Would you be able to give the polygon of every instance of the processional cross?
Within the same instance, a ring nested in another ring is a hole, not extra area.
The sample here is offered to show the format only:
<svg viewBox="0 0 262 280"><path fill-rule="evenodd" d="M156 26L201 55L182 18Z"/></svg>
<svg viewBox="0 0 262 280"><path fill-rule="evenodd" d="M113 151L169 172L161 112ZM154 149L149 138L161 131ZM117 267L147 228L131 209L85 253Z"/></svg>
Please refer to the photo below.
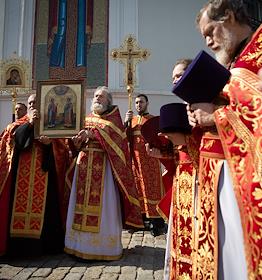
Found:
<svg viewBox="0 0 262 280"><path fill-rule="evenodd" d="M123 64L124 64L125 68L125 77L124 82L126 86L128 95L128 110L132 110L132 96L136 82L135 72L136 68L136 65L143 60L145 60L150 56L150 52L146 49L143 49L138 46L136 40L132 35L128 35L124 42L120 47L119 49L114 49L111 51L111 55L112 59L118 61Z"/></svg>
<svg viewBox="0 0 262 280"><path fill-rule="evenodd" d="M15 87L14 87L11 94L12 98L12 122L16 121L15 120L15 109L17 101L16 98L17 100L17 91Z"/></svg>

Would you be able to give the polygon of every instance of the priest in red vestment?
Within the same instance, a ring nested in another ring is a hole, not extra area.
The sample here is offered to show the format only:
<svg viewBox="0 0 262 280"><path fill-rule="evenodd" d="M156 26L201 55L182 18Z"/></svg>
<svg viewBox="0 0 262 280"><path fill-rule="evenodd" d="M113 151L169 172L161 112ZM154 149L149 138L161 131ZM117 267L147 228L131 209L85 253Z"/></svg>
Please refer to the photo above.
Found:
<svg viewBox="0 0 262 280"><path fill-rule="evenodd" d="M199 13L197 20L200 31L206 41L207 46L212 50L220 63L232 71L229 83L224 87L222 96L228 100L228 105L219 106L209 103L191 104L188 114L190 123L194 126L204 127L207 132L203 137L200 150L199 195L197 216L199 221L196 239L196 254L193 275L194 279L208 278L213 279L251 279L261 279L261 252L262 246L261 225L262 199L261 195L262 181L261 173L262 149L261 121L262 117L262 96L259 90L259 80L257 73L262 65L262 26L254 34L250 24L249 19L242 1L222 0L217 2L209 1ZM215 123L217 131L214 130ZM193 94L201 94L197 92Z"/></svg>
<svg viewBox="0 0 262 280"><path fill-rule="evenodd" d="M132 175L130 155L128 151L128 144L126 135L119 111L117 106L112 105L112 96L108 90L105 86L96 88L91 108L92 113L87 116L85 122L85 129L81 130L73 139L76 148L79 152L77 159L69 203L66 229L65 248L65 252L84 259L107 260L115 260L121 258L122 254L122 247L121 238L123 226L143 228L142 216L136 188Z"/></svg>
<svg viewBox="0 0 262 280"><path fill-rule="evenodd" d="M150 229L151 233L155 236L161 234L164 228L164 222L157 211L156 206L166 193L162 179L162 173L160 161L156 158L150 157L146 151L144 138L141 133L141 126L154 116L148 113L148 107L149 103L147 95L139 94L135 99L135 107L138 114L134 116L132 111L126 112L125 125L131 122L131 126L127 126L127 134L129 135L130 151L132 158L132 168L138 193L141 207L144 218L145 227Z"/></svg>
<svg viewBox="0 0 262 280"><path fill-rule="evenodd" d="M64 245L64 234L66 210L65 183L64 181L66 168L65 162L69 161L69 152L63 139L54 139L51 141L47 136L41 136L39 140L34 139L34 123L38 117L38 113L35 107L36 95L34 94L29 96L28 103L28 114L9 125L2 134L0 145L0 219L1 223L0 232L0 255L8 254L13 255L23 254L30 255L39 255L44 253L61 252ZM57 179L58 174L60 179Z"/></svg>
<svg viewBox="0 0 262 280"><path fill-rule="evenodd" d="M191 135L191 128L188 122L185 104L177 103L172 103L161 106L160 113L160 129L166 137L172 141L174 149L164 154L161 160L164 164L169 163L167 166L172 177L172 188L158 205L158 209L160 213L169 219L168 226L167 242L165 260L164 279L177 279L185 277L191 280L192 276L192 268L194 257L195 223L195 202L197 190L196 182L198 165L198 154L196 148L201 138L201 131L199 131L199 135L195 134L193 138ZM155 156L161 156L161 151L156 151L156 148L147 149L150 155Z"/></svg>

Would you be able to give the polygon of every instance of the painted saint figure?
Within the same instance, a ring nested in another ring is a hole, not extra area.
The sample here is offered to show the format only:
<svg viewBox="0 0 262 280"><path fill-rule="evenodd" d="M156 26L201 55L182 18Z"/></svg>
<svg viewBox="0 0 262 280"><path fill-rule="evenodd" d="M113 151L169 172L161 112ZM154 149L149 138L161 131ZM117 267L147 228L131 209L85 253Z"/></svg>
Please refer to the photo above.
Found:
<svg viewBox="0 0 262 280"><path fill-rule="evenodd" d="M10 76L8 80L7 78L6 85L21 85L22 83L19 71L16 69L12 69L10 72Z"/></svg>
<svg viewBox="0 0 262 280"><path fill-rule="evenodd" d="M74 123L74 119L73 104L70 97L67 97L66 104L65 102L64 109L64 127L72 127Z"/></svg>
<svg viewBox="0 0 262 280"><path fill-rule="evenodd" d="M56 123L54 122L56 121L57 107L54 101L55 101L53 97L52 99L51 97L50 102L48 106L48 127L50 128L55 127Z"/></svg>

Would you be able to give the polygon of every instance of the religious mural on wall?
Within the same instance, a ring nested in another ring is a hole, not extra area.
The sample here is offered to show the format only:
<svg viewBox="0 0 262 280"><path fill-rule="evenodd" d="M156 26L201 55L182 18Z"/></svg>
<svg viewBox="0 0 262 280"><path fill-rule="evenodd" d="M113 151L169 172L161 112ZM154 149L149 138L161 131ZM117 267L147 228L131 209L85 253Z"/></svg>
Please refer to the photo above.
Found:
<svg viewBox="0 0 262 280"><path fill-rule="evenodd" d="M35 45L34 66L35 84L38 80L59 79L63 80L72 79L84 79L88 88L94 88L100 85L107 85L108 33L108 0L37 0L36 11Z"/></svg>

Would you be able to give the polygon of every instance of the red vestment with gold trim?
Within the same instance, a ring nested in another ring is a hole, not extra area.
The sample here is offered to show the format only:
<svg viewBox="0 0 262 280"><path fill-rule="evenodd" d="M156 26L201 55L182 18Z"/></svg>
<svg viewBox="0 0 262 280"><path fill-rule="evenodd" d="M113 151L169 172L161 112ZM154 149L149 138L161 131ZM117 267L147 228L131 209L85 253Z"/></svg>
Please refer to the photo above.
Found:
<svg viewBox="0 0 262 280"><path fill-rule="evenodd" d="M202 130L198 128L190 135L186 135L186 146L180 147L174 155L173 162L165 160L168 171L172 171L173 181L172 189L168 191L165 197L161 201L158 206L158 210L164 218L168 217L172 218L171 227L171 238L170 247L166 248L170 251L170 255L166 254L167 259L165 265L170 267L165 269L166 273L169 273L169 279L192 279L193 265L194 261L195 227L195 204L196 190L195 186L199 160L199 146L202 136ZM169 216L169 211L171 203L172 204L173 214ZM170 238L169 234L167 238Z"/></svg>
<svg viewBox="0 0 262 280"><path fill-rule="evenodd" d="M15 148L14 137L17 128L24 124L28 123L28 116L26 116L9 125L2 135L2 139L0 144L1 152L0 160L1 180L0 206L1 206L0 216L1 222L0 237L0 254L4 254L7 248L6 240L9 233L8 229L9 225L9 219L11 211L10 202L13 200L13 206L11 218L10 233L12 237L40 238L43 226L45 210L46 199L48 180L47 182L48 172L43 171L42 167L43 155L42 144L37 140L33 140L33 144L26 149L20 151L18 160L17 171L13 170L14 163L13 160L17 152ZM65 140L61 139L53 139L52 143L52 147L55 160L56 174L60 176L57 184L58 194L60 203L59 204L60 215L64 225L66 216L67 200L65 189L65 176L66 166L65 162L69 161ZM14 171L17 178L11 178ZM14 199L9 196L14 192ZM15 187L11 186L15 181Z"/></svg>
<svg viewBox="0 0 262 280"><path fill-rule="evenodd" d="M77 192L73 228L77 230L91 232L99 232L102 207L102 198L104 183L103 177L105 172L106 158L109 160L113 173L114 178L117 184L119 191L122 196L122 201L124 205L124 220L126 224L136 227L143 227L140 205L138 199L137 192L132 174L130 156L128 150L128 143L118 108L116 106L111 112L101 115L94 114L92 113L86 117L85 123L85 127L91 129L95 136L96 141L90 139L86 146L79 154L77 163L79 168L76 182Z"/></svg>
<svg viewBox="0 0 262 280"><path fill-rule="evenodd" d="M195 279L203 279L208 277L210 279L217 279L218 243L217 214L217 189L220 170L223 164L223 158L225 157L229 165L230 171L233 181L233 187L239 207L244 237L245 253L249 279L259 279L261 276L261 250L262 246L261 233L261 227L262 223L261 214L261 202L262 198L261 194L262 174L261 164L262 158L262 130L261 126L262 112L262 96L257 87L259 79L256 74L262 66L262 27L261 25L235 62L234 67L231 71L232 75L230 81L224 88L223 93L230 101L229 105L219 109L215 112L216 124L220 139L222 143L215 137L211 137L203 138L200 155L199 198L198 220L199 222L197 234L195 268L193 275Z"/></svg>
<svg viewBox="0 0 262 280"><path fill-rule="evenodd" d="M156 207L160 200L162 199L166 192L162 181L162 174L160 162L159 160L148 155L146 151L145 145L145 141L141 133L141 127L146 121L155 116L148 114L141 116L134 116L132 120L132 132L133 144L131 154L132 152L132 168L138 193L140 203L142 211L146 216L148 218L160 218L159 214L156 209Z"/></svg>
<svg viewBox="0 0 262 280"><path fill-rule="evenodd" d="M229 97L230 105L217 111L216 116L217 127L222 143L233 181L234 189L240 211L241 220L243 229L246 258L248 269L248 275L249 279L257 279L262 276L261 270L262 260L262 232L261 234L262 219L261 215L262 211L262 110L262 97L261 93L258 89L259 78L255 75L262 66L262 24L253 36L251 41L245 48L235 63L234 67L231 71L232 74L229 85L224 89L224 94Z"/></svg>

